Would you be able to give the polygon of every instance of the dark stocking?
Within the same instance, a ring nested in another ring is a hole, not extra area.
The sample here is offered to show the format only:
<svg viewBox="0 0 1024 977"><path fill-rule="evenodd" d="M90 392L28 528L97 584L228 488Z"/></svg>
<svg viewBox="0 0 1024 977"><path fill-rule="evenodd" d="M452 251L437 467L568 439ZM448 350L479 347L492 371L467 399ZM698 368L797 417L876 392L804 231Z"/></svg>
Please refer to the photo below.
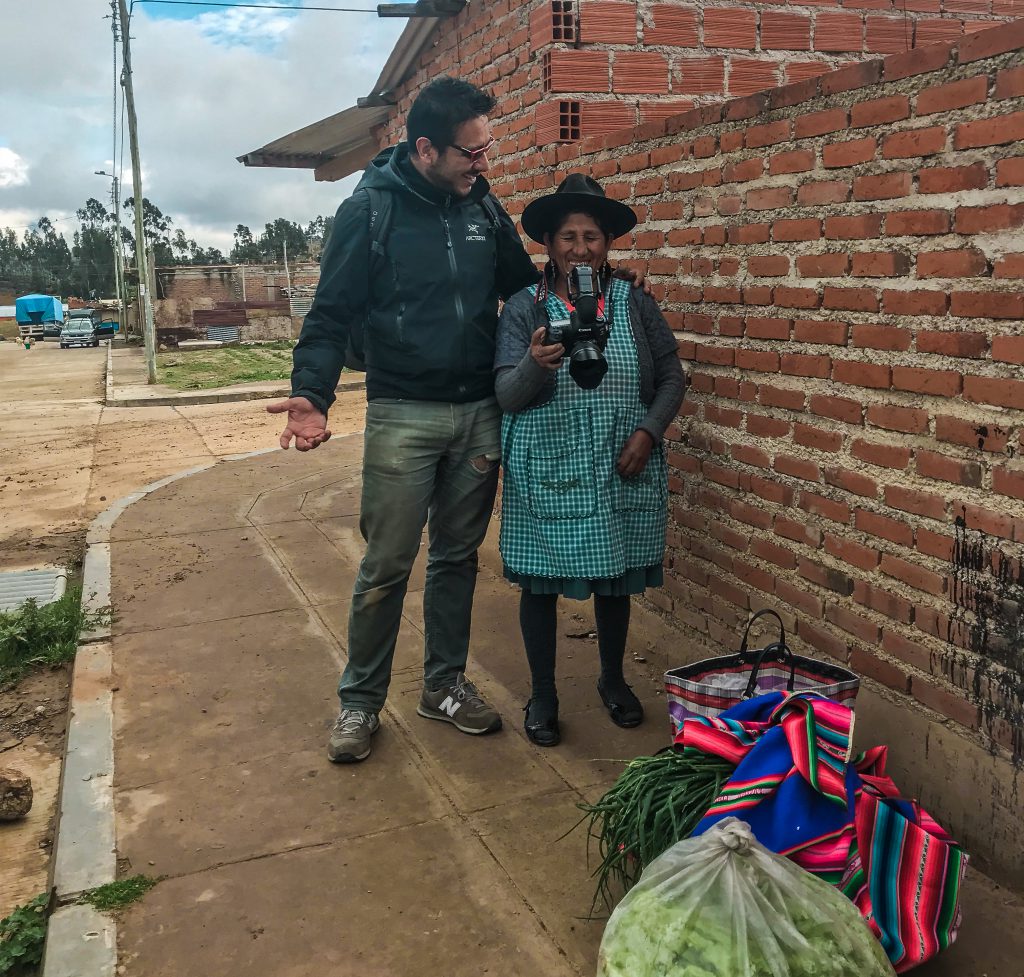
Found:
<svg viewBox="0 0 1024 977"><path fill-rule="evenodd" d="M532 681L532 700L536 703L554 707L556 699L555 673L556 657L557 607L557 594L533 594L524 590L521 595L520 610L520 623Z"/></svg>
<svg viewBox="0 0 1024 977"><path fill-rule="evenodd" d="M629 625L631 604L629 596L605 596L595 595L594 602L601 670L601 683L604 688L610 690L617 690L624 687L623 662Z"/></svg>

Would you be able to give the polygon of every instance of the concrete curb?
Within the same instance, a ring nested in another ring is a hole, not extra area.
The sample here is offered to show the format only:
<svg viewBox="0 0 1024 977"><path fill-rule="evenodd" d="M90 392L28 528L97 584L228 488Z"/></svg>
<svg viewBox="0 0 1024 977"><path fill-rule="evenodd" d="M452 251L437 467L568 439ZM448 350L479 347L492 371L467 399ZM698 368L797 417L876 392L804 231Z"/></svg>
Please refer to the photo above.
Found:
<svg viewBox="0 0 1024 977"><path fill-rule="evenodd" d="M284 399L291 396L291 385L287 382L272 388L256 390L235 390L224 388L220 390L189 392L156 396L117 396L115 387L111 345L108 344L105 395L104 405L108 407L142 407L191 406L207 404L238 402L267 399ZM361 375L362 379L341 381L335 390L341 392L365 389L365 376Z"/></svg>
<svg viewBox="0 0 1024 977"><path fill-rule="evenodd" d="M116 971L116 928L112 918L101 913L90 906L74 904L62 907L52 914L49 921L44 973L48 977L112 977Z"/></svg>
<svg viewBox="0 0 1024 977"><path fill-rule="evenodd" d="M66 745L58 797L52 885L58 906L50 919L42 969L42 977L109 977L115 973L117 963L116 920L74 900L87 890L116 880L116 830L113 783L113 676L110 626L104 626L82 635L74 664ZM164 486L213 467L220 462L215 459L154 482L112 504L92 522L87 533L87 547L84 566L83 599L85 606L95 610L109 605L111 584L110 532L117 519L131 505ZM279 450L271 448L220 459L234 461Z"/></svg>
<svg viewBox="0 0 1024 977"><path fill-rule="evenodd" d="M83 892L115 880L116 867L113 799L112 662L110 643L102 640L80 647L76 656L72 688L68 736L62 774L53 885L58 903L68 903Z"/></svg>

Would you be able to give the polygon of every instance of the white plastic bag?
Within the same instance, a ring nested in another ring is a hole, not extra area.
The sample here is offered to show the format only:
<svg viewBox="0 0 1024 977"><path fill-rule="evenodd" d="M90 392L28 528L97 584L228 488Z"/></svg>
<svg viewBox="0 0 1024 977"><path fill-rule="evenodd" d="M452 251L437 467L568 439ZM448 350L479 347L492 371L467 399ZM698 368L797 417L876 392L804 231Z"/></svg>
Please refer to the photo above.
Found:
<svg viewBox="0 0 1024 977"><path fill-rule="evenodd" d="M682 840L653 861L611 915L600 946L598 977L893 977L894 972L881 946L853 905L835 888L758 844L747 824L729 817L698 837Z"/></svg>

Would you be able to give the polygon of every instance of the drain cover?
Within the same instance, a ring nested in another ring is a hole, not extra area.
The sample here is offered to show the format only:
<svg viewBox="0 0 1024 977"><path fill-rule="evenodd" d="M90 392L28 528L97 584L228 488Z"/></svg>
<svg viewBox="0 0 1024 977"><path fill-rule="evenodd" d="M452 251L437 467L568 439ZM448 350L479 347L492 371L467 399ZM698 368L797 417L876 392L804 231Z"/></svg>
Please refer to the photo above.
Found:
<svg viewBox="0 0 1024 977"><path fill-rule="evenodd" d="M60 568L46 568L35 570L0 572L0 611L9 610L18 606L31 598L35 598L38 604L44 604L56 601L64 594L67 583L67 570Z"/></svg>

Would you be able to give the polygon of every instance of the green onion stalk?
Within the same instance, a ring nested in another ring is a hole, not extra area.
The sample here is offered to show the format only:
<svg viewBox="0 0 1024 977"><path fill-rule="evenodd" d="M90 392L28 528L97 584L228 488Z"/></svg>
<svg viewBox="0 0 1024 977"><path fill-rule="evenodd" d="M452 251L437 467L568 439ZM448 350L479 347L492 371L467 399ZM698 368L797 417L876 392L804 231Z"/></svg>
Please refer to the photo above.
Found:
<svg viewBox="0 0 1024 977"><path fill-rule="evenodd" d="M597 842L601 860L593 874L598 882L591 911L600 899L610 909L616 901L616 894L624 893L636 883L645 866L677 842L688 837L710 807L735 769L734 765L719 757L692 749L682 750L669 746L654 755L631 760L613 786L595 803L578 805L589 817L588 855L590 839Z"/></svg>

